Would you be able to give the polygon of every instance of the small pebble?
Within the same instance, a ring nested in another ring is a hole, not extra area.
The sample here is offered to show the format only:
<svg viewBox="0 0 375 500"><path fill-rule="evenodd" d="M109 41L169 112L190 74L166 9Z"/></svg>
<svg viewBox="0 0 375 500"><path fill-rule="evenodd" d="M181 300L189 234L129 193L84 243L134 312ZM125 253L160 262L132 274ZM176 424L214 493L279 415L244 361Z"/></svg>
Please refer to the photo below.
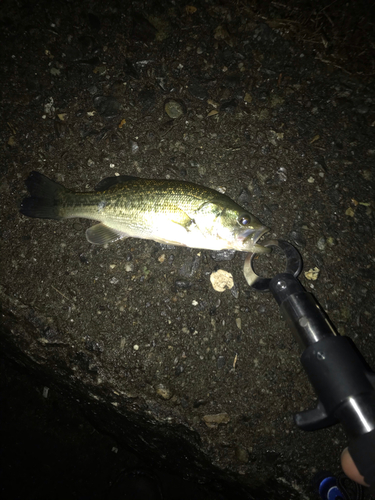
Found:
<svg viewBox="0 0 375 500"><path fill-rule="evenodd" d="M164 108L166 113L170 118L175 119L176 119L183 115L185 110L184 109L183 104L175 100L168 100L165 104Z"/></svg>
<svg viewBox="0 0 375 500"><path fill-rule="evenodd" d="M226 360L225 356L219 356L217 360L217 367L218 369L222 369L225 365L226 364Z"/></svg>
<svg viewBox="0 0 375 500"><path fill-rule="evenodd" d="M163 399L168 400L172 397L172 394L170 390L163 384L158 384L155 389L158 396L159 396Z"/></svg>
<svg viewBox="0 0 375 500"><path fill-rule="evenodd" d="M231 293L234 298L238 299L239 295L239 289L237 284L235 282L234 285L231 290Z"/></svg>
<svg viewBox="0 0 375 500"><path fill-rule="evenodd" d="M226 413L221 413L217 414L204 415L203 420L209 428L217 428L219 424L227 424L230 420L230 416Z"/></svg>
<svg viewBox="0 0 375 500"><path fill-rule="evenodd" d="M247 463L249 459L249 455L248 452L243 446L239 445L235 448L235 456L238 461L243 463Z"/></svg>
<svg viewBox="0 0 375 500"><path fill-rule="evenodd" d="M105 118L112 118L118 115L121 109L121 104L114 97L110 96L96 96L93 100L94 106L98 113Z"/></svg>
<svg viewBox="0 0 375 500"><path fill-rule="evenodd" d="M333 246L337 245L337 241L336 239L332 237L328 237L327 240L327 244L332 247Z"/></svg>
<svg viewBox="0 0 375 500"><path fill-rule="evenodd" d="M175 283L176 288L183 289L187 289L191 287L191 283L188 282L184 280L176 280Z"/></svg>
<svg viewBox="0 0 375 500"><path fill-rule="evenodd" d="M210 255L213 260L218 262L221 261L229 261L234 259L236 252L237 251L233 250L225 249L226 250L213 251Z"/></svg>
<svg viewBox="0 0 375 500"><path fill-rule="evenodd" d="M325 249L326 245L326 238L323 236L318 240L317 245L318 249L323 251Z"/></svg>

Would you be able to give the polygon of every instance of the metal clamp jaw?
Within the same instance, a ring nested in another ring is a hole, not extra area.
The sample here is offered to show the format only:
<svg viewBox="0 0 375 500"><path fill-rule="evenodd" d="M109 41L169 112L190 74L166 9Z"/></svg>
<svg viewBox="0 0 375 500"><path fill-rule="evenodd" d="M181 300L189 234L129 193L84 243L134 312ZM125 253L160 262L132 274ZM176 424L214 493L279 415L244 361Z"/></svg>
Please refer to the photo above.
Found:
<svg viewBox="0 0 375 500"><path fill-rule="evenodd" d="M283 240L268 240L261 243L266 248L278 247L284 252L286 259L286 267L284 273L290 274L297 278L302 271L303 263L302 258L297 250L289 243ZM271 278L264 278L257 275L253 268L253 259L258 254L249 253L245 260L244 267L244 275L247 282L253 289L260 291L269 291L270 287Z"/></svg>

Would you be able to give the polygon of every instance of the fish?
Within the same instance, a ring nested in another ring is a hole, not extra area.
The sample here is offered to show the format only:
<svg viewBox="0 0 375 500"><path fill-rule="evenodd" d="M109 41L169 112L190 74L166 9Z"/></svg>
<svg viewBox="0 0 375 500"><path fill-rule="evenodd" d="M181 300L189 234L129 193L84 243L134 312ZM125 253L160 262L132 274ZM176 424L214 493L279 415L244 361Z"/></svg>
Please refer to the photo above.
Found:
<svg viewBox="0 0 375 500"><path fill-rule="evenodd" d="M153 240L160 243L209 250L220 250L231 249L244 252L265 253L269 250L256 242L269 230L258 219L227 196L213 189L185 181L173 180L147 179L123 175L105 178L90 192L75 192L54 181L34 170L25 181L30 196L23 199L20 208L20 213L28 217L60 220L74 218L83 218L100 221L86 230L86 238L91 244L104 245L129 237Z"/></svg>

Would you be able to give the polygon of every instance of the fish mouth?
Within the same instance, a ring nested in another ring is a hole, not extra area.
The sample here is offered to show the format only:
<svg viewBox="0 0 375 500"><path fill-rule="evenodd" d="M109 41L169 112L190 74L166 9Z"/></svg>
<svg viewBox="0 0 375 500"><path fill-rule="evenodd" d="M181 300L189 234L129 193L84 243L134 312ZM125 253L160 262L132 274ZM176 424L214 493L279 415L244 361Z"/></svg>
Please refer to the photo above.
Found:
<svg viewBox="0 0 375 500"><path fill-rule="evenodd" d="M253 248L249 251L256 253L270 253L271 249L263 246L261 243L258 243L258 240L262 238L266 233L270 232L270 228L263 226L255 230L253 229L246 232L243 236L243 240L244 246L247 241L251 240Z"/></svg>

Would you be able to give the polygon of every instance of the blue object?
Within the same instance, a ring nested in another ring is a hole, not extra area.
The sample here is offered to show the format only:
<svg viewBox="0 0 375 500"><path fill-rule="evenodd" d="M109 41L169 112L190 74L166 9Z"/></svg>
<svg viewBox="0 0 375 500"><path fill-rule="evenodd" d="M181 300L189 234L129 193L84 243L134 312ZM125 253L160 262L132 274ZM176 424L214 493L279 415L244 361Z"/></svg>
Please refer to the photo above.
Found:
<svg viewBox="0 0 375 500"><path fill-rule="evenodd" d="M343 494L338 487L336 478L332 476L324 478L321 482L319 486L319 494L323 500L344 500L345 498Z"/></svg>

